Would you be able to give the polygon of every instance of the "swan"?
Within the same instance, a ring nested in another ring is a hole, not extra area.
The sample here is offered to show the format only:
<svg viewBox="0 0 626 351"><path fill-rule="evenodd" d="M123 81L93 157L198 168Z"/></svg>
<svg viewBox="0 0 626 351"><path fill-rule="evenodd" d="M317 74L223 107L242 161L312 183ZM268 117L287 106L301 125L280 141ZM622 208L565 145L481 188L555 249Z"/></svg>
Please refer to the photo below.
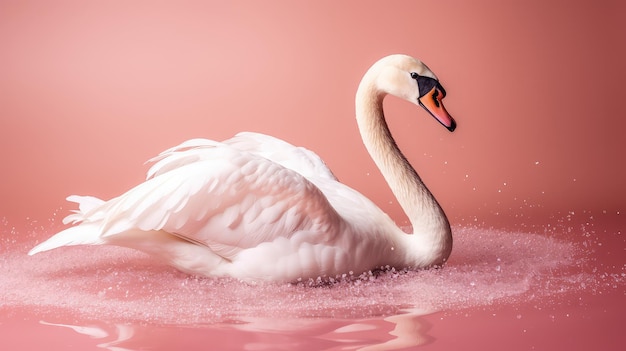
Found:
<svg viewBox="0 0 626 351"><path fill-rule="evenodd" d="M421 106L451 132L457 125L441 102L446 93L433 72L422 62L410 56L397 54L385 57L374 63L363 76L356 93L356 119L364 144L410 221L414 232L409 234L400 229L389 216L362 194L338 181L319 156L308 150L267 135L245 132L221 142L204 139L191 139L152 158L146 180L123 194L107 201L88 196L69 196L67 200L78 204L79 209L64 219L64 224L77 224L61 231L28 251L31 255L63 246L107 244L131 248L147 253L186 273L203 276L230 277L253 283L267 281L293 282L302 279L329 279L346 274L359 274L382 266L416 269L443 265L452 251L451 227L444 211L397 146L387 126L383 112L383 99L389 94Z"/></svg>

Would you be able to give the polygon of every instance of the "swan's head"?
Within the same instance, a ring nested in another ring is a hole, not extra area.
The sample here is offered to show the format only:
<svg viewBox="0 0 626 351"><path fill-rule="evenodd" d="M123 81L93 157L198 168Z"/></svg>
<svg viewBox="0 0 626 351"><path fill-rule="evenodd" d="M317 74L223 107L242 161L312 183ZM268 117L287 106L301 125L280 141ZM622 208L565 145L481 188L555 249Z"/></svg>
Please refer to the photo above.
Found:
<svg viewBox="0 0 626 351"><path fill-rule="evenodd" d="M442 99L446 96L446 92L433 72L424 64L420 61L412 57L405 55L391 55L380 60L371 67L366 76L371 75L380 92L393 95L406 100L422 107L427 111L440 123L450 131L454 131L456 127L456 122L447 111L442 103Z"/></svg>

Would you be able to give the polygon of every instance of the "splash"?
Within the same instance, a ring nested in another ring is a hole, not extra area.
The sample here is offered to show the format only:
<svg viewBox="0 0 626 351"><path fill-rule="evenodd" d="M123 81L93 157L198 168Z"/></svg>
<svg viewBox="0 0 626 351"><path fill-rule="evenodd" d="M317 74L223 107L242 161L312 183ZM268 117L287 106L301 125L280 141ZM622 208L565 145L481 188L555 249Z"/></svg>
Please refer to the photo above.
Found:
<svg viewBox="0 0 626 351"><path fill-rule="evenodd" d="M365 318L375 316L390 316L407 309L429 312L550 298L584 289L599 289L610 284L623 286L626 280L625 274L600 275L587 269L587 245L558 239L549 235L469 227L454 227L455 246L452 257L444 268L418 271L397 270L389 267L357 276L348 275L329 284L307 281L294 284L263 284L251 286L232 279L219 279L190 276L166 266L139 252L117 247L75 247L63 248L31 257L25 254L37 239L47 237L49 233L36 233L26 237L4 223L0 253L0 269L4 272L0 279L0 309L31 307L43 315L60 310L68 310L86 319L184 325L202 325L262 318Z"/></svg>

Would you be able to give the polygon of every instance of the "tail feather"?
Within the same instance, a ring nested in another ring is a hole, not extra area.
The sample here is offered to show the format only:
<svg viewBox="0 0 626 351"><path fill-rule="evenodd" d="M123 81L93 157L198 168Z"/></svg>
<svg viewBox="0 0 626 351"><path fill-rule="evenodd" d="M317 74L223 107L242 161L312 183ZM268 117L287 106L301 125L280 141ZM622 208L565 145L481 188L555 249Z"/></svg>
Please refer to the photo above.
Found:
<svg viewBox="0 0 626 351"><path fill-rule="evenodd" d="M96 245L105 243L104 239L100 236L100 225L95 223L85 223L78 226L68 228L56 234L47 240L36 246L28 252L28 255L32 255L57 248L63 246L86 245Z"/></svg>
<svg viewBox="0 0 626 351"><path fill-rule="evenodd" d="M79 209L73 211L74 213L65 217L63 220L64 224L81 222L85 220L93 210L105 203L105 201L95 197L89 196L85 196L71 195L65 200L79 204Z"/></svg>

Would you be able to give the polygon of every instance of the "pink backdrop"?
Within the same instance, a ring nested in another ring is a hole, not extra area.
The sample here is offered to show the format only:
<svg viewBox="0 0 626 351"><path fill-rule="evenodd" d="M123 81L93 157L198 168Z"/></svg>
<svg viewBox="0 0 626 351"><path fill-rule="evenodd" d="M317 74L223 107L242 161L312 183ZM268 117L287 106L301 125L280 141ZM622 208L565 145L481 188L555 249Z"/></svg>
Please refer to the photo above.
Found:
<svg viewBox="0 0 626 351"><path fill-rule="evenodd" d="M109 199L142 180L147 168L141 163L161 151L191 137L223 139L243 130L265 132L316 151L343 181L367 195L404 225L404 217L360 142L353 116L354 93L362 73L377 59L390 53L406 53L422 59L436 72L448 93L445 104L458 123L457 132L450 134L423 111L405 102L389 99L386 103L388 119L397 141L455 222L509 219L524 221L523 216L590 209L615 212L623 209L625 193L624 136L626 110L623 103L625 74L624 15L626 8L623 1L516 2L486 1L325 1L177 2L169 5L120 1L0 2L0 155L2 162L0 214L11 224L28 220L47 221L60 206L69 211L63 199L70 194L90 194Z"/></svg>

